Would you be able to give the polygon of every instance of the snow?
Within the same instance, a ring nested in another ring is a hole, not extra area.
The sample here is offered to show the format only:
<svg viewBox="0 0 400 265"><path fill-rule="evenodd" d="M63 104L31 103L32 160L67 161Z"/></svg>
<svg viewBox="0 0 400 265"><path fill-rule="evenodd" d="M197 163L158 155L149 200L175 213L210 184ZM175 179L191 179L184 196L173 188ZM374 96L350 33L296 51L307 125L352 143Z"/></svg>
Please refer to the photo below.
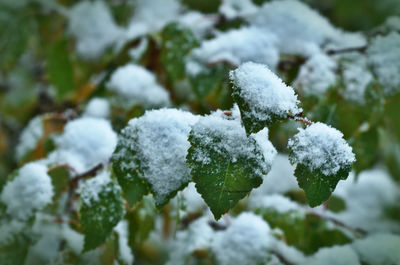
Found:
<svg viewBox="0 0 400 265"><path fill-rule="evenodd" d="M280 53L287 54L296 54L308 56L313 54L320 50L319 46L326 42L337 38L338 31L330 24L328 20L302 2L294 0L284 0L276 1L266 2L255 15L246 17L250 24L274 33L278 37Z"/></svg>
<svg viewBox="0 0 400 265"><path fill-rule="evenodd" d="M214 64L220 62L228 62L229 64L237 66L244 62L251 61L266 64L272 69L274 70L279 60L279 54L276 45L277 40L274 35L269 34L254 27L243 27L243 28L231 30L225 33L223 33L210 40L203 41L200 47L195 49L191 53L192 61L199 62L205 64ZM189 71L189 74L196 75L195 71Z"/></svg>
<svg viewBox="0 0 400 265"><path fill-rule="evenodd" d="M10 181L6 183L2 191L0 199L7 207L6 212L14 218L22 220L26 220L33 216L36 211L41 210L48 204L51 203L53 195L53 188L50 176L47 173L47 168L40 164L32 162L26 164L21 168L20 168L16 177Z"/></svg>
<svg viewBox="0 0 400 265"><path fill-rule="evenodd" d="M306 262L300 264L309 265L318 265L322 264L327 265L359 265L361 264L359 260L356 252L349 246L335 246L328 248L323 248L319 249L317 253L307 259ZM371 264L376 264L375 262Z"/></svg>
<svg viewBox="0 0 400 265"><path fill-rule="evenodd" d="M299 189L298 184L294 176L295 166L290 164L288 156L283 154L279 153L276 157L272 164L271 170L265 178L264 177L263 183L260 187L252 191L250 195L250 200L255 196L254 200L257 200L265 195L274 194L282 194L287 192L293 190Z"/></svg>
<svg viewBox="0 0 400 265"><path fill-rule="evenodd" d="M191 178L188 170L186 166L186 157L187 151L190 145L187 139L192 125L199 119L191 113L175 109L162 109L160 110L147 111L142 117L133 119L129 123L122 133L129 138L120 138L120 141L124 141L124 146L135 151L137 160L141 161L140 169L143 169L143 177L151 186L157 204L162 204L167 200L170 193L180 188L188 183ZM130 163L121 165L122 167L135 168L139 166L132 160ZM115 154L115 158L124 157L125 153L122 149L122 152Z"/></svg>
<svg viewBox="0 0 400 265"><path fill-rule="evenodd" d="M206 205L200 194L197 191L195 187L195 183L191 181L188 185L181 193L184 199L185 205L185 209L187 213L195 212L206 208Z"/></svg>
<svg viewBox="0 0 400 265"><path fill-rule="evenodd" d="M269 257L269 253L268 251L272 246L272 242L270 234L270 228L266 222L262 218L251 213L241 213L236 219L232 220L232 224L224 231L216 232L211 246L218 264L223 265L238 264L245 265L262 264L266 262Z"/></svg>
<svg viewBox="0 0 400 265"><path fill-rule="evenodd" d="M66 125L63 134L56 139L57 149L49 155L49 162L56 164L60 164L67 163L77 171L80 173L93 167L100 163L107 163L116 146L117 140L117 135L112 129L110 123L106 120L97 118L85 117L70 121Z"/></svg>
<svg viewBox="0 0 400 265"><path fill-rule="evenodd" d="M178 22L192 31L198 39L201 39L214 30L214 26L217 22L218 19L217 16L207 15L201 13L196 11L188 11L190 12L186 12L180 16Z"/></svg>
<svg viewBox="0 0 400 265"><path fill-rule="evenodd" d="M83 1L76 4L70 9L68 15L69 19L68 30L71 35L75 37L77 42L76 49L79 55L86 59L96 59L104 53L106 49L110 48L118 39L122 37L124 33L123 30L118 27L113 19L109 9L104 1L98 0L96 1Z"/></svg>
<svg viewBox="0 0 400 265"><path fill-rule="evenodd" d="M253 209L260 208L270 208L275 210L280 213L285 213L294 210L298 211L297 210L301 209L301 206L295 202L282 195L278 194L273 194L269 195L259 196L254 196L250 197L249 203L249 207Z"/></svg>
<svg viewBox="0 0 400 265"><path fill-rule="evenodd" d="M81 188L81 194L80 198L84 204L89 206L93 203L94 203L98 202L100 198L99 196L101 192L106 191L107 191L107 187L111 182L110 174L108 171L104 170L95 177L90 179L86 181L85 182Z"/></svg>
<svg viewBox="0 0 400 265"><path fill-rule="evenodd" d="M20 233L25 227L27 222L18 220L16 219L6 220L3 217L0 221L0 246L3 246L8 244L12 242L14 238L14 236Z"/></svg>
<svg viewBox="0 0 400 265"><path fill-rule="evenodd" d="M292 163L298 163L306 166L311 170L320 170L323 174L327 176L336 174L340 170L350 167L355 160L355 156L352 151L352 149L343 138L343 134L338 130L323 123L317 122L309 126L305 129L299 128L299 132L291 139L289 140L288 145L292 152L289 158Z"/></svg>
<svg viewBox="0 0 400 265"><path fill-rule="evenodd" d="M69 247L74 253L79 255L82 252L84 244L84 236L71 228L68 224L64 223L63 222L61 230L61 234L62 238L64 238L66 242Z"/></svg>
<svg viewBox="0 0 400 265"><path fill-rule="evenodd" d="M273 115L283 119L288 115L294 115L302 111L298 106L299 102L293 89L283 83L281 79L272 72L264 65L251 62L248 62L243 64L235 70L230 72L230 79L234 86L233 95L237 95L242 98L249 108L249 111L242 115L247 115L261 121L272 121Z"/></svg>
<svg viewBox="0 0 400 265"><path fill-rule="evenodd" d="M155 32L161 29L170 22L175 21L178 17L181 9L180 4L178 0L136 0L135 3L134 15L132 17L127 30L126 35L128 39L133 39L141 35L149 33Z"/></svg>
<svg viewBox="0 0 400 265"><path fill-rule="evenodd" d="M118 234L118 239L119 257L121 260L127 264L133 264L134 260L134 257L128 242L129 238L128 222L125 220L121 220L114 229Z"/></svg>
<svg viewBox="0 0 400 265"><path fill-rule="evenodd" d="M254 168L254 176L263 177L265 172L269 172L272 163L277 152L268 139L268 130L264 129L256 134L253 134L248 138L245 131L240 122L240 116L238 108L236 107L232 110L232 114L228 119L223 112L219 110L207 116L201 117L197 123L193 127L192 131L196 138L202 139L202 145L207 149L201 148L195 149L193 155L194 160L205 165L212 163L209 156L210 150L211 147L213 152L228 158L234 163L243 158L258 162L259 168ZM259 152L261 150L261 156ZM253 144L255 141L256 145Z"/></svg>
<svg viewBox="0 0 400 265"><path fill-rule="evenodd" d="M117 94L116 104L128 107L131 107L138 104L146 108L165 106L169 105L169 95L167 91L156 82L156 78L153 73L141 66L133 64L128 64L118 68L112 75L106 87L111 91Z"/></svg>
<svg viewBox="0 0 400 265"><path fill-rule="evenodd" d="M183 265L187 264L187 257L191 255L194 251L202 249L208 249L214 236L214 232L208 223L208 219L206 217L202 217L190 224L189 228L186 230L176 232L176 238L172 244L171 243L169 260L165 265Z"/></svg>
<svg viewBox="0 0 400 265"><path fill-rule="evenodd" d="M399 224L385 217L385 209L391 206L398 204L400 189L396 184L388 173L384 169L376 168L371 170L361 172L356 181L354 174L350 174L349 178L345 181L339 182L333 194L345 200L346 206L346 210L333 215L333 217L353 227L357 227L368 231L379 232L400 232L400 228Z"/></svg>
<svg viewBox="0 0 400 265"><path fill-rule="evenodd" d="M377 77L379 82L383 87L384 91L386 95L390 95L394 94L399 91L400 87L400 75L398 74L400 71L400 33L393 32L385 36L378 36L373 39L372 40L367 50L368 61Z"/></svg>
<svg viewBox="0 0 400 265"><path fill-rule="evenodd" d="M30 152L34 150L38 142L43 136L43 116L42 115L38 116L37 116L31 120L29 122L20 135L18 144L16 148L16 159L20 161L26 155Z"/></svg>
<svg viewBox="0 0 400 265"><path fill-rule="evenodd" d="M86 116L98 118L102 118L107 119L110 115L110 105L108 101L106 99L102 98L94 98L90 100L86 106L83 116Z"/></svg>
<svg viewBox="0 0 400 265"><path fill-rule="evenodd" d="M359 255L361 260L369 264L380 265L392 264L395 265L400 265L400 251L399 253L400 245L400 235L384 234L373 234L364 239L357 240L351 245Z"/></svg>
<svg viewBox="0 0 400 265"><path fill-rule="evenodd" d="M297 77L293 86L303 91L305 95L309 96L313 95L319 97L324 96L329 88L333 86L337 83L336 70L337 72L337 63L331 58L327 55L322 53L317 53L309 58L300 68L300 71Z"/></svg>
<svg viewBox="0 0 400 265"><path fill-rule="evenodd" d="M253 0L223 0L222 3L219 8L219 12L226 18L230 20L237 18L244 17L254 14L257 10L258 9L256 5L251 1Z"/></svg>
<svg viewBox="0 0 400 265"><path fill-rule="evenodd" d="M374 77L368 68L368 64L367 60L363 54L353 53L346 56L343 61L341 65L343 81L345 88L343 95L345 99L354 102L361 104L365 104L365 94L369 84L373 81Z"/></svg>
<svg viewBox="0 0 400 265"><path fill-rule="evenodd" d="M400 265L400 251L399 253L400 245L400 236L396 235L386 234L373 234L366 238L355 241L352 246L359 255L361 260L369 264L380 265L391 264L396 265Z"/></svg>

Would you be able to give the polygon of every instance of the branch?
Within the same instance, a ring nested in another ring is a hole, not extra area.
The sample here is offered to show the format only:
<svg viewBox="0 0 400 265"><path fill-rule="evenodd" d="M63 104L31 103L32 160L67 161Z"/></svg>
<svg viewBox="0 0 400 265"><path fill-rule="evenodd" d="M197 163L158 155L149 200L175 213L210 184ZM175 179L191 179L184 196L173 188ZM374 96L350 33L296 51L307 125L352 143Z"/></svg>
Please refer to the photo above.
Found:
<svg viewBox="0 0 400 265"><path fill-rule="evenodd" d="M353 47L345 48L336 50L332 49L327 50L326 52L328 55L332 55L345 53L356 52L364 53L366 51L367 47L366 44L365 46Z"/></svg>
<svg viewBox="0 0 400 265"><path fill-rule="evenodd" d="M353 231L363 236L369 235L367 234L369 233L365 230L360 228L352 227L349 226L341 221L338 220L332 217L322 215L318 213L314 212L310 212L308 213L322 219L330 221L336 225L351 231Z"/></svg>
<svg viewBox="0 0 400 265"><path fill-rule="evenodd" d="M289 118L294 120L297 121L302 122L308 125L312 125L312 122L306 118L301 117L302 113L296 115L295 116L291 115L288 116Z"/></svg>
<svg viewBox="0 0 400 265"><path fill-rule="evenodd" d="M294 265L294 263L293 263L286 258L280 253L276 251L272 250L271 253L272 254L274 254L279 260L281 262L284 264L289 265Z"/></svg>

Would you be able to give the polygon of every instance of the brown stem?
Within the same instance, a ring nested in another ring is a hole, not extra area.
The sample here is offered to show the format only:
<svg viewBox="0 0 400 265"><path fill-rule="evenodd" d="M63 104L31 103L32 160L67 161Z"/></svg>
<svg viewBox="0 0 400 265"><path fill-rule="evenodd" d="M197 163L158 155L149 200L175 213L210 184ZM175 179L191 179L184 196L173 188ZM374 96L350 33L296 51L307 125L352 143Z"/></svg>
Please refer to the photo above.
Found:
<svg viewBox="0 0 400 265"><path fill-rule="evenodd" d="M295 265L295 264L288 260L285 256L280 253L276 251L271 251L271 253L275 255L279 260L281 262L284 264L289 265Z"/></svg>
<svg viewBox="0 0 400 265"><path fill-rule="evenodd" d="M351 227L341 221L338 220L332 217L322 215L315 212L309 212L310 215L313 215L321 219L322 219L330 221L336 225L344 228L348 230L353 231L361 235L365 236L369 233L365 230L360 228Z"/></svg>
<svg viewBox="0 0 400 265"><path fill-rule="evenodd" d="M346 48L335 50L331 49L326 51L326 52L328 55L332 55L346 53L355 52L359 52L364 53L366 51L367 47L366 44L365 46L353 47Z"/></svg>
<svg viewBox="0 0 400 265"><path fill-rule="evenodd" d="M295 120L296 121L302 122L308 125L312 125L312 122L310 121L306 118L304 118L298 115L294 116L292 115L287 116L291 119Z"/></svg>

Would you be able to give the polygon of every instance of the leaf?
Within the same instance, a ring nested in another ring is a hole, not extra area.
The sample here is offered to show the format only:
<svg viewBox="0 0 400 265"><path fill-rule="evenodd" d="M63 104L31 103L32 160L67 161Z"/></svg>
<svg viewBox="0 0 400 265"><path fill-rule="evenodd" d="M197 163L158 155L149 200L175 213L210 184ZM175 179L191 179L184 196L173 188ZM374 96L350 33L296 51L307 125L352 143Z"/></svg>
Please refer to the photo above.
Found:
<svg viewBox="0 0 400 265"><path fill-rule="evenodd" d="M22 235L17 235L12 241L4 245L0 246L0 264L3 265L23 265L25 264L25 260L28 252L29 247L32 243L30 239L26 236Z"/></svg>
<svg viewBox="0 0 400 265"><path fill-rule="evenodd" d="M356 136L353 142L352 147L355 154L358 159L354 164L354 169L357 174L362 171L371 168L374 164L377 155L378 145L378 133L377 128L371 128L367 131L363 132Z"/></svg>
<svg viewBox="0 0 400 265"><path fill-rule="evenodd" d="M47 70L49 77L50 81L54 87L56 92L56 98L59 100L63 100L75 89L74 84L73 70L71 61L69 57L68 44L66 40L62 39L52 44L49 48L47 56Z"/></svg>
<svg viewBox="0 0 400 265"><path fill-rule="evenodd" d="M238 201L248 195L252 189L260 186L263 180L263 176L269 171L270 167L269 163L264 158L263 151L257 143L252 137L247 138L243 129L238 121L226 121L221 120L214 123L207 124L207 120L198 123L198 125L194 126L190 134L189 139L191 146L188 151L187 160L193 179L196 184L196 188L210 208L215 218L218 219L225 213L236 205ZM217 123L220 128L216 127Z"/></svg>
<svg viewBox="0 0 400 265"><path fill-rule="evenodd" d="M209 68L204 72L200 73L195 76L189 76L189 80L191 84L192 89L198 100L202 100L210 94L210 92L215 90L222 85L223 80L224 81L227 71L226 66L222 65L218 65L211 68Z"/></svg>
<svg viewBox="0 0 400 265"><path fill-rule="evenodd" d="M166 71L169 78L171 82L184 78L185 74L185 58L191 50L199 45L198 41L190 29L186 28L181 25L177 23L170 23L163 29L162 34L161 61Z"/></svg>
<svg viewBox="0 0 400 265"><path fill-rule="evenodd" d="M130 137L122 131L115 151L112 157L113 174L117 177L118 182L122 189L125 197L131 207L142 199L142 197L150 192L150 188L148 184L143 177L143 171L140 166L141 164L136 154L135 150L131 149L126 145L126 141L130 141L134 142L136 140ZM126 166L129 164L131 166Z"/></svg>
<svg viewBox="0 0 400 265"><path fill-rule="evenodd" d="M306 197L311 207L315 207L319 205L328 199L336 187L337 183L341 180L346 180L350 171L350 167L341 169L334 175L324 175L320 170L314 170L310 171L307 167L301 164L298 164L295 170L294 175L296 176L299 186L305 191Z"/></svg>
<svg viewBox="0 0 400 265"><path fill-rule="evenodd" d="M103 243L110 234L115 225L120 221L124 214L123 201L120 193L120 189L114 181L110 181L107 185L106 183L97 194L98 198L93 198L87 201L83 199L80 211L80 219L83 230L84 238L84 252L94 249ZM83 188L90 189L90 185Z"/></svg>
<svg viewBox="0 0 400 265"><path fill-rule="evenodd" d="M318 251L319 248L349 243L351 240L341 229L335 228L330 224L329 224L318 216L311 213L309 214L304 214L295 210L292 210L287 212L281 213L274 209L268 208L261 208L256 209L256 213L261 215L268 223L271 227L280 229L284 234L284 240L289 246L293 246L308 255L310 255Z"/></svg>
<svg viewBox="0 0 400 265"><path fill-rule="evenodd" d="M0 10L0 69L5 70L12 67L25 50L28 43L28 39L31 28L33 21L30 21L29 16L28 16L22 12L15 12L8 10Z"/></svg>

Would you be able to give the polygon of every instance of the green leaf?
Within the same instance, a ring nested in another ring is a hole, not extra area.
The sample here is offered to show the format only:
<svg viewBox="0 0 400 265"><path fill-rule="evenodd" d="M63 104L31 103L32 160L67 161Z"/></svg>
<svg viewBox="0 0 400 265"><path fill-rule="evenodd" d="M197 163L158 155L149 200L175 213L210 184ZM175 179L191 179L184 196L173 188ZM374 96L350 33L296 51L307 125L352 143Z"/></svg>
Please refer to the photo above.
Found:
<svg viewBox="0 0 400 265"><path fill-rule="evenodd" d="M295 210L292 210L287 212L281 213L274 209L268 208L261 208L256 209L256 213L262 215L264 218L272 228L279 228L284 234L284 240L288 245L293 246L308 255L313 254L323 247L329 247L335 245L350 243L351 239L340 229L334 228L324 220L318 216L311 213L309 214L304 214Z"/></svg>
<svg viewBox="0 0 400 265"><path fill-rule="evenodd" d="M33 21L31 21L29 16L28 16L22 12L17 12L9 10L0 10L0 69L4 70L12 67L25 50L28 43L28 39L31 28Z"/></svg>
<svg viewBox="0 0 400 265"><path fill-rule="evenodd" d="M0 264L3 265L23 265L25 264L25 260L28 252L29 247L32 243L32 239L31 241L27 236L21 235L17 235L12 241L4 245L0 246Z"/></svg>
<svg viewBox="0 0 400 265"><path fill-rule="evenodd" d="M92 250L102 244L110 234L115 225L120 221L124 213L123 201L120 192L119 186L113 181L111 181L103 186L97 195L99 197L88 200L82 200L82 203L80 211L80 219L83 230L84 238L84 251ZM84 188L91 189L90 185Z"/></svg>
<svg viewBox="0 0 400 265"><path fill-rule="evenodd" d="M227 68L223 65L219 65L209 68L204 72L200 73L195 76L189 76L189 80L191 84L192 89L198 100L202 100L210 94L210 92L215 90L222 85L227 73Z"/></svg>
<svg viewBox="0 0 400 265"><path fill-rule="evenodd" d="M315 207L328 200L331 194L336 187L337 183L341 180L346 180L350 171L350 168L345 168L340 170L334 175L325 175L319 170L315 170L311 171L305 166L301 164L298 164L294 173L297 179L299 186L305 191L306 197L311 207Z"/></svg>
<svg viewBox="0 0 400 265"><path fill-rule="evenodd" d="M161 61L164 67L169 78L171 82L184 78L185 74L185 57L189 54L191 50L199 45L199 43L194 35L190 29L184 27L180 24L176 23L169 24L163 29L162 34Z"/></svg>
<svg viewBox="0 0 400 265"><path fill-rule="evenodd" d="M113 173L117 178L118 182L122 189L124 194L125 199L127 200L130 206L132 206L141 200L143 196L148 194L150 190L149 184L147 183L143 177L143 172L140 161L137 156L135 150L126 145L127 141L132 143L134 145L135 138L131 138L126 134L122 131L115 151L112 157L112 161Z"/></svg>
<svg viewBox="0 0 400 265"><path fill-rule="evenodd" d="M355 137L353 143L351 145L356 156L358 158L354 164L354 169L356 173L358 173L373 166L377 155L378 145L379 140L377 128L370 128L369 130L361 133Z"/></svg>
<svg viewBox="0 0 400 265"><path fill-rule="evenodd" d="M50 81L54 87L56 91L56 95L57 99L61 100L75 90L74 84L73 69L71 61L69 57L68 44L67 40L61 39L50 46L48 51L47 58L47 70L49 77Z"/></svg>
<svg viewBox="0 0 400 265"><path fill-rule="evenodd" d="M241 131L234 133L235 129L239 129L235 125L231 127L227 126L225 128L223 122L217 124L223 127L217 128L213 131L214 124L210 124L208 130L203 130L204 126L208 126L203 123L198 126L194 126L189 136L189 141L191 145L188 151L187 160L193 179L196 184L196 188L210 208L215 218L218 219L225 213L236 205L238 201L248 195L252 189L261 185L264 175L268 173L270 167L263 156L263 152L257 143L255 139L251 137L247 138L243 129L238 121L224 121L228 123L237 123Z"/></svg>

